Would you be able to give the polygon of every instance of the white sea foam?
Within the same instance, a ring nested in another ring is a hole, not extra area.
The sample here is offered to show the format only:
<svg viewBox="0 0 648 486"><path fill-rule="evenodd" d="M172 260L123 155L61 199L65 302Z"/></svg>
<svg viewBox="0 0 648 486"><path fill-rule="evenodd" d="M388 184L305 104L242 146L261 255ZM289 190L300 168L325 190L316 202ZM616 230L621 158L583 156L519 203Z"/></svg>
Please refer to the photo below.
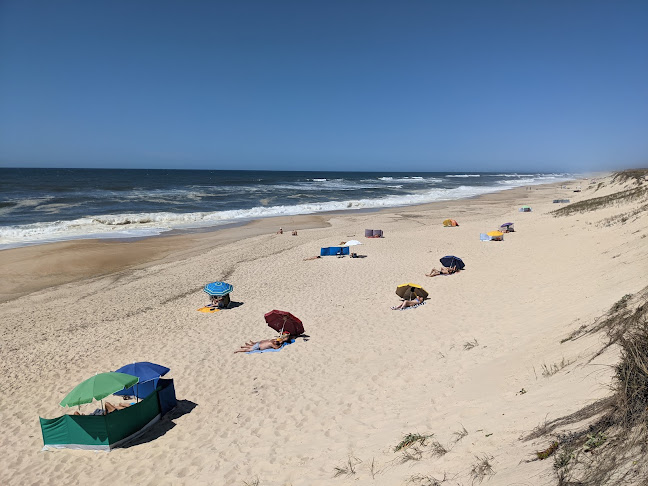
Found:
<svg viewBox="0 0 648 486"><path fill-rule="evenodd" d="M207 212L174 213L168 212L118 214L109 214L90 216L69 221L42 222L30 224L9 226L0 226L0 249L49 242L74 239L103 238L125 238L157 235L173 229L208 227L277 216L289 216L334 211L374 209L423 204L438 201L466 198L519 186L546 183L547 179L559 181L565 174L538 175L517 179L500 180L490 186L461 186L450 189L434 188L407 195L392 195L379 198L269 206L270 200L260 206L247 209ZM332 183L340 185L344 184L343 180L327 181L317 182L317 184L327 184ZM298 186L292 185L287 187L303 190L309 186L308 182ZM380 178L385 182L396 183L394 178ZM373 187L386 188L385 183L375 183ZM353 188L359 188L354 184L347 184Z"/></svg>
<svg viewBox="0 0 648 486"><path fill-rule="evenodd" d="M535 179L531 178L530 178L525 179L505 180L497 181L498 184L513 185L517 186L522 185L527 185L537 183Z"/></svg>
<svg viewBox="0 0 648 486"><path fill-rule="evenodd" d="M390 177L379 177L378 180L385 182L413 183L419 183L423 181L426 182L442 182L442 179L431 177L426 178L418 176L413 176L409 177L396 177L398 178ZM364 180L361 182L367 182L370 180Z"/></svg>
<svg viewBox="0 0 648 486"><path fill-rule="evenodd" d="M350 200L275 206L261 206L248 209L208 212L175 213L167 212L98 215L71 220L0 227L0 249L39 243L73 239L102 238L125 238L155 235L174 229L203 227L277 216L287 216L335 211L385 208L421 204L437 201L464 198L501 190L501 187L479 187L461 186L453 189L433 189L415 194L386 196L382 198Z"/></svg>
<svg viewBox="0 0 648 486"><path fill-rule="evenodd" d="M477 177L481 177L481 175L477 174L461 174L459 175L447 175L444 177L451 178L462 178Z"/></svg>

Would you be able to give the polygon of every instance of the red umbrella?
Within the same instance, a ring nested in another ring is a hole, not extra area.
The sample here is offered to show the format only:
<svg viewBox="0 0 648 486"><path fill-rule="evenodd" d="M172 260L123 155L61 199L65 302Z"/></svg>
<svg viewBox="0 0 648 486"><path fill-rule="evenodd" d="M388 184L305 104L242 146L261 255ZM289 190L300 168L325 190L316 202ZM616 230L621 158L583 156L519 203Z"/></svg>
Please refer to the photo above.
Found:
<svg viewBox="0 0 648 486"><path fill-rule="evenodd" d="M273 310L263 315L268 325L268 326L280 333L288 333L293 336L297 336L304 333L304 328L302 322L296 317L289 312L278 310Z"/></svg>

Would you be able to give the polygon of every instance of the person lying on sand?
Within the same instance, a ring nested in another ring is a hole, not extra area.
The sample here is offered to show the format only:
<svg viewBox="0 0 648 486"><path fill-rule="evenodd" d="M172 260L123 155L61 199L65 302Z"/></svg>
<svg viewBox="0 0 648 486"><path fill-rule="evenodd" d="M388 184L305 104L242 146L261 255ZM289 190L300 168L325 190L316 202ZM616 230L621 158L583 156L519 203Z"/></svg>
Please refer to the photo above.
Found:
<svg viewBox="0 0 648 486"><path fill-rule="evenodd" d="M115 406L108 402L106 402L104 407L107 414L117 410L121 410L126 408L130 406L130 404L128 403L120 403Z"/></svg>
<svg viewBox="0 0 648 486"><path fill-rule="evenodd" d="M262 351L268 349L278 349L290 340L290 334L283 334L280 338L268 339L254 342L250 340L243 346L238 350L233 353L247 352L259 350Z"/></svg>
<svg viewBox="0 0 648 486"><path fill-rule="evenodd" d="M98 409L90 415L94 415L101 414L101 415L113 412L113 411L118 410L124 409L130 406L130 403L120 403L115 406L110 403L111 402L106 402L104 407L106 412L101 412L101 409ZM85 415L78 411L74 411L73 415Z"/></svg>
<svg viewBox="0 0 648 486"><path fill-rule="evenodd" d="M211 304L207 307L215 307L219 309L221 309L228 308L231 302L229 294L227 294L223 296L211 296L210 298Z"/></svg>
<svg viewBox="0 0 648 486"><path fill-rule="evenodd" d="M390 308L393 310L401 310L405 308L421 304L423 303L425 299L424 298L419 296L415 296L414 299L410 300L404 300L398 305Z"/></svg>
<svg viewBox="0 0 648 486"><path fill-rule="evenodd" d="M428 274L425 274L426 276L431 277L439 275L450 275L459 271L456 267L443 267L440 269L433 268Z"/></svg>

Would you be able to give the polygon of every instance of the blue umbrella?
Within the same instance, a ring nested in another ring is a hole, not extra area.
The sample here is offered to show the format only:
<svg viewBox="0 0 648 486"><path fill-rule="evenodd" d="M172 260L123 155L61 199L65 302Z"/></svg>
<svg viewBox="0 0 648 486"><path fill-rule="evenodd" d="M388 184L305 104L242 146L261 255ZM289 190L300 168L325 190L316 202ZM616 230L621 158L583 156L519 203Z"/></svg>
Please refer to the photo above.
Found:
<svg viewBox="0 0 648 486"><path fill-rule="evenodd" d="M116 395L136 396L139 398L144 398L150 394L156 388L158 379L170 371L169 368L150 362L135 362L121 367L116 372L124 373L135 376L139 378L139 382L136 386L127 388L114 394Z"/></svg>
<svg viewBox="0 0 648 486"><path fill-rule="evenodd" d="M205 285L204 290L206 293L212 296L223 296L232 292L234 287L229 283L217 281L218 282L213 282Z"/></svg>
<svg viewBox="0 0 648 486"><path fill-rule="evenodd" d="M440 259L441 264L446 267L450 268L455 267L459 270L460 270L464 269L465 265L461 258L455 256L449 255L451 256L446 256Z"/></svg>

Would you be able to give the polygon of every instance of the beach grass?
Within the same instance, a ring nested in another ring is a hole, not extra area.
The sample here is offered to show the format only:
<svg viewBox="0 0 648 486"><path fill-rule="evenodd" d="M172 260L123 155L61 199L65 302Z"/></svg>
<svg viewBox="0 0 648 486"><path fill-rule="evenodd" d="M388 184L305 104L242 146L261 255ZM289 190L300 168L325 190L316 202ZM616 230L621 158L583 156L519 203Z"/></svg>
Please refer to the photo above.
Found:
<svg viewBox="0 0 648 486"><path fill-rule="evenodd" d="M585 332L605 331L608 337L603 349L615 343L620 349L620 360L614 367L614 372L611 396L593 403L572 414L545 423L535 429L526 439L552 434L557 438L548 449L537 453L539 459L545 458L559 450L554 460L558 484L598 485L603 484L616 485L627 484L631 473L633 481L642 478L648 482L648 468L643 460L644 446L648 441L648 312L648 287L635 295L626 294L610 308L608 312ZM554 434L556 428L589 421L587 426L564 433Z"/></svg>
<svg viewBox="0 0 648 486"><path fill-rule="evenodd" d="M418 444L422 446L426 446L426 441L434 436L434 434L423 435L418 433L407 433L403 438L394 448L394 452L411 447L416 444Z"/></svg>
<svg viewBox="0 0 648 486"><path fill-rule="evenodd" d="M495 457L485 454L481 456L475 456L476 462L474 462L472 466L470 471L470 475L472 479L473 484L476 482L480 483L487 477L491 476L495 474L495 472L491 463L494 458Z"/></svg>

